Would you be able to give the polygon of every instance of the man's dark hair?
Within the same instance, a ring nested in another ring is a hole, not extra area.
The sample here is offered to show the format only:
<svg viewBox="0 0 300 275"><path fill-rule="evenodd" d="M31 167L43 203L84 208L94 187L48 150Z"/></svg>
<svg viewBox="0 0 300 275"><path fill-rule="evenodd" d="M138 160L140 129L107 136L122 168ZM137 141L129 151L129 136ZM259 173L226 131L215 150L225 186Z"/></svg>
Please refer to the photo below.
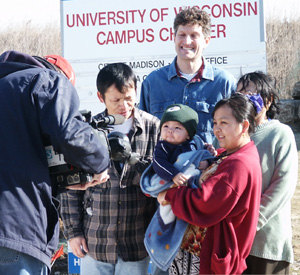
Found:
<svg viewBox="0 0 300 275"><path fill-rule="evenodd" d="M102 69L100 70L98 74L96 83L97 85L97 90L99 91L103 98L105 98L105 94L107 90L110 86L114 84L117 90L121 93L122 93L126 92L129 88L133 88L136 89L137 87L137 79L133 71L129 66L124 63L112 63L107 65Z"/></svg>
<svg viewBox="0 0 300 275"><path fill-rule="evenodd" d="M202 27L202 31L205 37L206 38L210 36L211 34L211 20L210 15L206 12L195 7L191 7L193 8L187 8L182 10L176 15L173 26L175 34L175 36L178 30L180 24L184 26L187 25L197 25L197 24Z"/></svg>

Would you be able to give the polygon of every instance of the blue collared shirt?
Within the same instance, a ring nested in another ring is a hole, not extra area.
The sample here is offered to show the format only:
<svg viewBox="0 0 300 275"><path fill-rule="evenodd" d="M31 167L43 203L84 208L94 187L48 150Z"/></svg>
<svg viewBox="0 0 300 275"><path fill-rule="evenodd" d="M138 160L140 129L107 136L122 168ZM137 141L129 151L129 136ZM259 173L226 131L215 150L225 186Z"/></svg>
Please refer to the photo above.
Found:
<svg viewBox="0 0 300 275"><path fill-rule="evenodd" d="M171 64L151 72L142 83L139 108L156 116L161 119L164 110L171 104L179 103L187 105L196 110L199 116L199 122L197 130L197 134L206 142L211 144L214 138L213 131L212 112L217 102L221 99L230 97L231 94L235 92L236 86L236 80L233 75L226 71L218 68L212 67L204 58L204 67L201 81L188 81L186 78L178 76L176 69L176 56Z"/></svg>

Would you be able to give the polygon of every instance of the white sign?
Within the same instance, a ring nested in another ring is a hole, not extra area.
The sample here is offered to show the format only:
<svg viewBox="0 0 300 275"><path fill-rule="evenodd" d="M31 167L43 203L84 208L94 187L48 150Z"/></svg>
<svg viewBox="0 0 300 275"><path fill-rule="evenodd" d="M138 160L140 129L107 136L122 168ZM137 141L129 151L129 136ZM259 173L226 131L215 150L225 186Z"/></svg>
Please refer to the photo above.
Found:
<svg viewBox="0 0 300 275"><path fill-rule="evenodd" d="M206 11L211 15L212 23L212 39L209 46L205 49L204 56L212 64L218 67L225 68L237 77L244 73L256 70L266 71L266 60L265 27L263 8L263 0L236 1L218 0L188 0L184 1L176 0L158 0L144 1L130 0L126 1L120 0L109 1L79 0L61 0L62 45L64 57L70 61L76 74L76 87L80 97L82 109L91 110L93 114L103 110L96 96L96 79L98 71L108 63L117 62L124 62L131 66L137 75L138 79L138 91L143 80L150 72L171 62L176 55L174 44L173 22L176 15L179 11L187 6L195 6Z"/></svg>

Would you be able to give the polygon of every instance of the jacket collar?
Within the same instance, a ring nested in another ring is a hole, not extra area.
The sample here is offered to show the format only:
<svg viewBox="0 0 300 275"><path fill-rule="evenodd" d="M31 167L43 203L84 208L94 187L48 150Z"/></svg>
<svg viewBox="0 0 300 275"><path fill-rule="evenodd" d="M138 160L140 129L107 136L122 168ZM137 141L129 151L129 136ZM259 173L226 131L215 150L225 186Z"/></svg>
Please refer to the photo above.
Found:
<svg viewBox="0 0 300 275"><path fill-rule="evenodd" d="M12 62L21 63L29 65L37 66L43 68L45 68L46 67L39 62L33 57L27 54L16 51L7 51L0 55L0 63L5 62Z"/></svg>
<svg viewBox="0 0 300 275"><path fill-rule="evenodd" d="M202 75L202 79L203 78L214 81L214 74L212 65L204 58L203 57L204 67ZM168 80L170 81L172 78L177 77L178 77L176 67L177 56L176 56L173 61L170 65L168 73Z"/></svg>

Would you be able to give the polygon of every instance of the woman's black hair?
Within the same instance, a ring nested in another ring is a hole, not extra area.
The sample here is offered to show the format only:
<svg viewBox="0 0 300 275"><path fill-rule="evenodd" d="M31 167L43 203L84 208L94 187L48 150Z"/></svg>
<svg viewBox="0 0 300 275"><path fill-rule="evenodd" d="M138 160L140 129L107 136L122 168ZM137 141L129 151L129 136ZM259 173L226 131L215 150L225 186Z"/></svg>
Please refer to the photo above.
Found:
<svg viewBox="0 0 300 275"><path fill-rule="evenodd" d="M217 102L212 114L214 118L214 116L216 111L217 110L221 107L226 105L227 106L232 110L232 113L235 118L237 122L241 123L248 119L249 123L249 128L248 132L249 134L253 132L254 132L255 126L255 120L256 112L254 107L252 103L249 98L244 95L240 93L235 93L229 98L223 99Z"/></svg>
<svg viewBox="0 0 300 275"><path fill-rule="evenodd" d="M124 63L110 63L112 64L108 64L103 68L99 71L96 82L97 88L98 92L99 91L103 98L105 98L105 94L107 90L110 86L114 84L116 88L120 93L124 93L128 88L132 88L136 89L137 85L137 79L131 67Z"/></svg>
<svg viewBox="0 0 300 275"><path fill-rule="evenodd" d="M257 93L260 94L263 100L265 106L267 110L266 114L268 118L272 119L277 115L280 113L279 101L279 97L276 91L276 79L270 75L264 73L260 71L256 71L254 72L248 73L244 75L239 79L238 84L242 84L242 88L239 92L244 89L248 86L250 81L254 83L256 87ZM271 104L269 108L267 107L269 102L271 102Z"/></svg>

